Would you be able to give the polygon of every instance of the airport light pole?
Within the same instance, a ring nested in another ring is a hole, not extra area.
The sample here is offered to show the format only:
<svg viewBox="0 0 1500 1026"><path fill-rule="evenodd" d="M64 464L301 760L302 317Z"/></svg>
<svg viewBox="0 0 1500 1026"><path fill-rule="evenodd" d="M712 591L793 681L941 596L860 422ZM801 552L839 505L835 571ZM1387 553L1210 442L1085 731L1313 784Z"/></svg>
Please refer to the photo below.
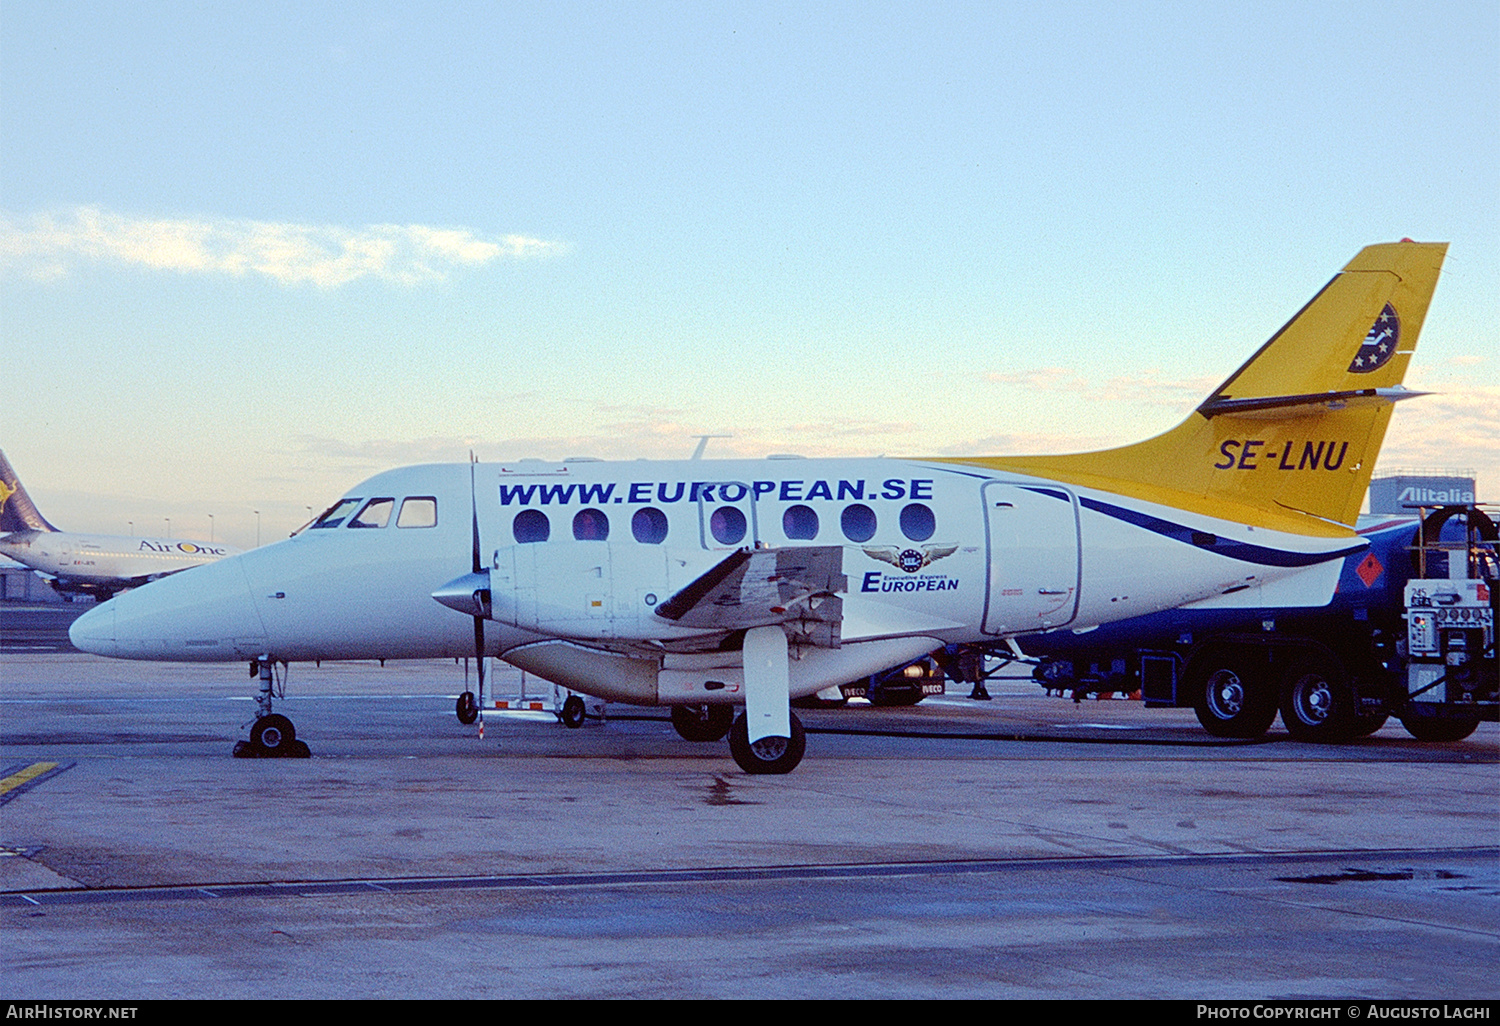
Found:
<svg viewBox="0 0 1500 1026"><path fill-rule="evenodd" d="M257 518L257 540L256 544L257 548L261 546L261 511L257 510L253 510Z"/></svg>
<svg viewBox="0 0 1500 1026"><path fill-rule="evenodd" d="M210 539L211 545L214 541L214 514L207 514L210 521Z"/></svg>
<svg viewBox="0 0 1500 1026"><path fill-rule="evenodd" d="M166 535L169 540L171 535L170 521L170 517L164 517L166 524Z"/></svg>

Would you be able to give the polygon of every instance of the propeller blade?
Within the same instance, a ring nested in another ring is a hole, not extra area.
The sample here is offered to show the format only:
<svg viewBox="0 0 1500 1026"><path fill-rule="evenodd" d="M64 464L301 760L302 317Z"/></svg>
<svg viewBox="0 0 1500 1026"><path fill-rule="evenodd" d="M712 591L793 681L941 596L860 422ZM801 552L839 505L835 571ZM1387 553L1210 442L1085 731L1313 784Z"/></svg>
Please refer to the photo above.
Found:
<svg viewBox="0 0 1500 1026"><path fill-rule="evenodd" d="M477 509L477 492L475 478L475 464L472 451L471 453L471 513L472 521L472 572L477 573L481 570L481 550Z"/></svg>
<svg viewBox="0 0 1500 1026"><path fill-rule="evenodd" d="M485 669L485 645L484 618L480 615L474 615L475 653L478 670L477 683L477 695L482 736ZM471 450L471 500L472 534L472 572L477 575L482 571L481 546L477 508L477 494L475 460Z"/></svg>

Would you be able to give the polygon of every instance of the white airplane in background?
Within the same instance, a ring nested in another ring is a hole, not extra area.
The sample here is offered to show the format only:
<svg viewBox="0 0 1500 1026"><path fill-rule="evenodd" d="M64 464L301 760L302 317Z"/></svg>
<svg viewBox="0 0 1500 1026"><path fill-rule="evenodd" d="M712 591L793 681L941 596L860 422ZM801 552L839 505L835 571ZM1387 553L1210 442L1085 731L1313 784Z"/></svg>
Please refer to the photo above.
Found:
<svg viewBox="0 0 1500 1026"><path fill-rule="evenodd" d="M238 547L180 539L84 534L61 531L43 518L4 455L0 451L0 553L40 573L58 592L93 595L103 602L121 590L138 587L158 578L242 552Z"/></svg>
<svg viewBox="0 0 1500 1026"><path fill-rule="evenodd" d="M1067 627L1076 630L1177 606L1323 605L1331 599L1344 557L1367 544L1352 530L1395 401L1417 394L1400 387L1434 289L1447 245L1403 242L1367 247L1178 427L1142 443L1097 453L1032 457L519 462L414 466L381 473L356 487L295 537L126 594L75 621L70 636L79 649L126 659L251 662L261 675L259 714L242 754L305 753L289 720L271 711L272 666L290 661L492 656L573 690L617 702L672 706L674 723L685 738L718 739L728 730L732 755L747 772L788 772L803 756L805 735L788 701L908 661L945 645L998 646L1011 637ZM458 711L468 723L477 701L466 691Z"/></svg>

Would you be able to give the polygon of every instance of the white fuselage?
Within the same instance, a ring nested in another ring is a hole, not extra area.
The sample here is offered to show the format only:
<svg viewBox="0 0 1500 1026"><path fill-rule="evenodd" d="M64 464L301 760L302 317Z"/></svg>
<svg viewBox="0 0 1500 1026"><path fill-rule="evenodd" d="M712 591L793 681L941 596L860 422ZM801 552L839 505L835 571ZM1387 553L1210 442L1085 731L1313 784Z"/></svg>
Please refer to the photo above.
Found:
<svg viewBox="0 0 1500 1026"><path fill-rule="evenodd" d="M963 464L881 459L736 460L419 465L378 474L347 494L347 513L326 516L292 538L123 595L75 622L72 639L80 648L116 657L184 661L383 659L470 656L475 652L474 618L435 602L433 593L474 570L474 520L489 599L484 624L484 651L576 690L640 704L742 701L743 677L732 629L705 620L711 609L675 622L658 609L737 551L824 546L842 561L841 615L831 638L793 645L791 693L800 696L906 661L943 644L989 641L1062 628L1078 629L1189 603L1322 605L1331 598L1343 556L1362 543L1348 538L1312 537L1254 527L1103 492Z"/></svg>
<svg viewBox="0 0 1500 1026"><path fill-rule="evenodd" d="M128 587L143 584L149 580L214 561L242 551L232 546L176 539L82 534L70 532L23 530L0 535L0 553L36 571L64 582L98 586Z"/></svg>

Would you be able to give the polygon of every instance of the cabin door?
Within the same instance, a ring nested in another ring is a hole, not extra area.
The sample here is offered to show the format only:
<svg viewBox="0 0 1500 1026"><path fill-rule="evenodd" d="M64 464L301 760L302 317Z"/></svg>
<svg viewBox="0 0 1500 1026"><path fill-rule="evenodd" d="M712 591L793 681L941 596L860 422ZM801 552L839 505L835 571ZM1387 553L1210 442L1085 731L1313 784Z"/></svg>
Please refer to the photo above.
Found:
<svg viewBox="0 0 1500 1026"><path fill-rule="evenodd" d="M991 481L982 487L986 518L988 579L983 629L986 633L1012 636L1048 630L1071 623L1077 613L1080 572L1078 509L1076 496L1062 486Z"/></svg>

